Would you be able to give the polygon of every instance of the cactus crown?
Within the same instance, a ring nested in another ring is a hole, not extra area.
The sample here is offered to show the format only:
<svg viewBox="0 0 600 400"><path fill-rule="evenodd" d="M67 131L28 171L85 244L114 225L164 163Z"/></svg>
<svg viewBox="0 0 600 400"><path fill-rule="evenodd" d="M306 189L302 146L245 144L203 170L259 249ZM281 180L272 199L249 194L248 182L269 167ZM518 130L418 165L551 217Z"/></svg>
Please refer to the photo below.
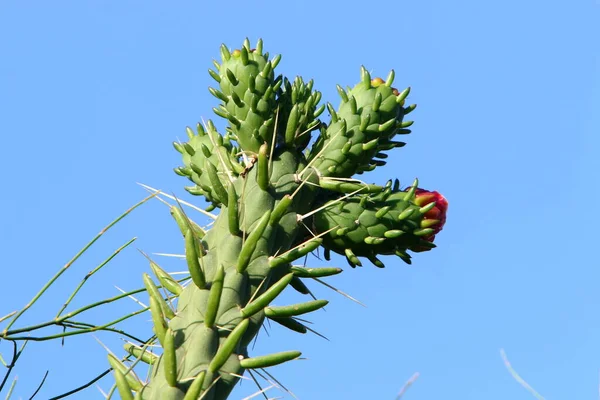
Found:
<svg viewBox="0 0 600 400"><path fill-rule="evenodd" d="M202 195L210 204L210 209L221 209L212 227L205 232L178 207L174 206L170 210L181 230L191 282L183 287L153 262L152 268L159 281L177 300L175 310L166 302L149 276L145 277L156 338L163 350L161 357L151 357L143 349L128 347L129 351L152 365L149 382L143 383L111 358L121 397L129 398L154 399L225 399L246 369L264 368L297 358L301 352L291 351L255 357L249 355L248 346L266 318L299 333L306 333L308 328L295 317L324 307L328 301L314 300L289 306L273 306L272 302L288 285L303 294L311 293L302 280L333 275L342 271L338 268L307 268L293 264L322 245L328 257L330 250L345 255L351 266L361 266L360 257L366 257L379 267L384 267L378 255L396 255L410 264L409 251L424 251L434 247L433 238L443 226L447 204L439 194L418 189L416 180L407 190L401 190L397 180L382 186L367 184L351 177L385 164L386 151L405 145L394 137L410 133L411 122L403 119L416 107L404 105L410 89L399 91L393 87L394 71L386 79L374 78L362 67L360 83L347 91L338 86L341 104L337 110L330 104L320 105L321 93L313 89L313 80L306 82L300 77L290 80L274 73L281 56L269 58L260 39L253 49L247 39L240 49L232 51L221 46L221 60L210 73L219 87L208 89L221 103L213 111L229 123L225 132L219 133L211 121L187 131L189 141L173 145L183 156L183 165L174 171L192 182L186 189L193 195ZM327 107L332 119L326 124L319 118ZM314 132L318 135L308 150Z"/></svg>

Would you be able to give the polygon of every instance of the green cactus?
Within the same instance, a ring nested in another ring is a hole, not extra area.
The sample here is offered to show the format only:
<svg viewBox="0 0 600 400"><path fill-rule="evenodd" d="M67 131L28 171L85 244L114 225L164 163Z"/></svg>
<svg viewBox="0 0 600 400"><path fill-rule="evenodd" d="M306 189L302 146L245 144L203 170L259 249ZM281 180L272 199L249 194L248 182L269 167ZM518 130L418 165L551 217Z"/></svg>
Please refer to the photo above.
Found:
<svg viewBox="0 0 600 400"><path fill-rule="evenodd" d="M384 265L376 256L395 254L409 263L408 250L423 251L433 247L433 236L444 226L447 203L440 195L425 196L415 183L406 191L400 190L398 181L382 186L366 184L351 177L384 164L385 152L405 143L393 141L395 135L410 133L403 119L415 106L404 106L409 89L399 92L392 86L394 72L385 80L373 79L363 67L361 83L346 92L338 87L342 102L338 112L328 103L331 121L327 126L317 119L326 107L318 105L322 95L299 77L292 81L274 74L281 57L271 59L263 52L261 40L252 50L247 39L241 49L230 52L224 45L221 49L222 62L209 72L220 86L209 91L222 102L214 111L229 122L225 133L220 135L211 120L194 132L188 128L189 142L174 144L182 155L184 166L176 169L177 174L188 177L193 185L186 188L191 194L204 196L212 207L221 209L211 229L205 231L197 225L177 206L171 209L184 238L186 260L192 282L183 287L156 264L150 264L161 285L177 298L176 310L170 309L149 276L143 278L149 295L154 331L163 352L158 359L136 346L127 346L128 352L151 365L148 383L142 383L115 359L111 359L121 397L141 399L226 399L246 369L263 368L298 358L301 352L287 350L276 354L261 356L250 355L247 347L267 318L295 331L306 332L306 327L293 317L320 309L328 303L324 300L315 300L296 305L276 307L269 304L288 286L307 294L302 279L328 276L342 272L337 268L306 268L291 264L319 247L345 255L352 266L361 265L359 257L366 257L379 267ZM319 134L310 150L305 151L315 130Z"/></svg>

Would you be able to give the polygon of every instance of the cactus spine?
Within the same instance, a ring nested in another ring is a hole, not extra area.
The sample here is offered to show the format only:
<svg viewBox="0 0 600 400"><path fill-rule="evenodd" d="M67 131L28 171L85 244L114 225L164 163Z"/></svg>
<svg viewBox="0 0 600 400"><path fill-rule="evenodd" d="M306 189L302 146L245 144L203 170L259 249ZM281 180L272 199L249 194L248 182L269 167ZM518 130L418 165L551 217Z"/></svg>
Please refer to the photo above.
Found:
<svg viewBox="0 0 600 400"><path fill-rule="evenodd" d="M366 257L379 267L384 266L376 255L395 254L409 262L408 249L433 247L431 235L441 230L440 220L425 219L436 203L416 204L416 183L407 191L400 190L398 182L384 186L368 185L350 177L384 164L385 152L404 143L392 141L395 135L410 133L403 119L415 106L405 106L408 89L401 92L392 87L393 71L386 80L373 79L363 67L360 84L347 91L338 87L342 102L338 112L327 103L332 118L328 126L317 119L326 106L318 106L322 95L299 77L292 81L274 74L281 57L269 58L260 40L253 49L247 39L241 48L233 51L221 46L221 62L209 73L219 85L209 91L222 102L213 112L228 121L226 132L221 135L211 121L193 131L187 128L189 142L173 144L183 157L183 166L174 170L194 183L186 189L192 194L204 196L213 209L221 209L211 229L205 232L176 206L171 211L182 232L191 282L184 288L156 264L151 265L161 285L177 297L176 310L171 310L148 275L143 278L151 298L150 304L155 335L164 352L159 358L151 357L151 372L147 383L131 385L123 368L115 369L120 393L135 393L135 399L226 399L245 369L263 368L298 358L301 352L286 349L278 354L251 356L247 348L266 318L299 332L306 332L306 327L293 317L317 310L328 304L324 299L288 306L270 305L288 285L305 294L302 278L323 277L342 272L337 268L306 268L292 264L319 247L345 255L352 266L362 265L358 257ZM311 149L305 152L315 130L319 134ZM140 354L140 348L128 346L133 354Z"/></svg>

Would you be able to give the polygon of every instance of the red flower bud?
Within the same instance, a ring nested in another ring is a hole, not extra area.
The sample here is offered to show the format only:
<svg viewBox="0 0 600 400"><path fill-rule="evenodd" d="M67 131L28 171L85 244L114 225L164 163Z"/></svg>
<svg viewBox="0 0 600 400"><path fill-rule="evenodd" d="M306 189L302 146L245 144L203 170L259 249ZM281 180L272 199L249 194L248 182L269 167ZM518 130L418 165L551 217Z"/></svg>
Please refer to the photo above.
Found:
<svg viewBox="0 0 600 400"><path fill-rule="evenodd" d="M418 187L415 192L415 198L414 203L422 207L434 202L436 205L424 214L424 221L430 220L434 220L438 222L431 221L432 224L427 223L427 227L434 229L434 231L432 235L423 238L423 239L432 243L434 243L435 235L441 231L446 221L446 214L448 207L448 202L445 197L436 191L429 191ZM416 246L410 249L416 252L418 252L431 250L430 249L423 246Z"/></svg>

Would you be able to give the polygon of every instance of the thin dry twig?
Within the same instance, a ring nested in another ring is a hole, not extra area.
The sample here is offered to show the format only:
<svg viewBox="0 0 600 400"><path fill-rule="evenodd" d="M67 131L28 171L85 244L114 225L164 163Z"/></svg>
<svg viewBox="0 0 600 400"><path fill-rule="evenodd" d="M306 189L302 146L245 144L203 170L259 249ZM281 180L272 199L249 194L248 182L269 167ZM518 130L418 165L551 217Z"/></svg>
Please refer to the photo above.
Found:
<svg viewBox="0 0 600 400"><path fill-rule="evenodd" d="M419 372L416 372L407 380L399 392L396 398L396 400L400 400L406 392L419 377L420 376Z"/></svg>
<svg viewBox="0 0 600 400"><path fill-rule="evenodd" d="M525 381L516 371L511 365L505 353L504 349L500 349L500 353L505 365L509 372L516 381L533 395L536 399L541 400L545 400L543 396L542 396Z"/></svg>

